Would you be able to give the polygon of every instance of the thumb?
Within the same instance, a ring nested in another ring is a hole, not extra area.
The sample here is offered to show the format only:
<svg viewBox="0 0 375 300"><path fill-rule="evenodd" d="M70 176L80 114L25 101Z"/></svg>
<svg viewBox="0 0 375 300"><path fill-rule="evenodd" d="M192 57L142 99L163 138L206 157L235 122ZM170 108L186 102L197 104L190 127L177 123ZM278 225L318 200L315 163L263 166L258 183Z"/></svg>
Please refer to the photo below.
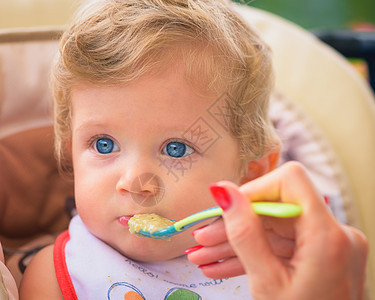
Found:
<svg viewBox="0 0 375 300"><path fill-rule="evenodd" d="M277 289L277 283L282 279L282 275L285 271L285 267L273 253L271 248L266 238L261 219L256 215L252 208L250 200L242 193L236 185L230 182L223 181L210 187L211 192L217 203L223 210L223 216L228 240L244 267L252 285L257 285L257 283L263 285L267 282L273 282L273 286Z"/></svg>

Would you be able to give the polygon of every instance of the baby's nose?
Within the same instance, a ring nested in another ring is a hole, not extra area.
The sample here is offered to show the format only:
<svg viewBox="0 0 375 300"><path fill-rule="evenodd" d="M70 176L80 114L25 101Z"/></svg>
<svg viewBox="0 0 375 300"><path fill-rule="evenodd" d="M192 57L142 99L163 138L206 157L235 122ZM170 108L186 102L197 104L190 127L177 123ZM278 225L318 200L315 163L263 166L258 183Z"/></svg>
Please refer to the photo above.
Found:
<svg viewBox="0 0 375 300"><path fill-rule="evenodd" d="M143 173L136 177L132 183L130 189L132 199L140 205L146 207L157 205L163 198L165 190L164 185L162 179L158 175L151 173Z"/></svg>

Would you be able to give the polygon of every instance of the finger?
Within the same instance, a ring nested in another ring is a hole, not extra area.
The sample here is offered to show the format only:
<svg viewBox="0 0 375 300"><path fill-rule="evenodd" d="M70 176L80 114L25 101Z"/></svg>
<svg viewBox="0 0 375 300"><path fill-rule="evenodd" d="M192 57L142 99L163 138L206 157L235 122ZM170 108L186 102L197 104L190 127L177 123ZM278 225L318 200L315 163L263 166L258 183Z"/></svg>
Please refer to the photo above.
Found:
<svg viewBox="0 0 375 300"><path fill-rule="evenodd" d="M363 291L365 290L366 274L366 265L368 256L369 246L367 239L363 233L356 229L352 227L344 225L343 229L348 237L351 245L352 245L350 253L348 256L349 266L350 270L352 270L351 277L349 281L354 283L357 282L357 286L353 284L354 287L356 288L355 293L357 295L357 299L363 299Z"/></svg>
<svg viewBox="0 0 375 300"><path fill-rule="evenodd" d="M220 262L218 262L206 265L200 265L199 267L204 275L210 278L217 279L233 277L245 274L245 270L242 263L241 262L238 258L239 257L232 257L227 259Z"/></svg>
<svg viewBox="0 0 375 300"><path fill-rule="evenodd" d="M193 263L197 265L204 265L209 264L236 256L236 255L230 244L227 242L215 246L213 247L203 247L195 251L191 252L188 253L188 259Z"/></svg>
<svg viewBox="0 0 375 300"><path fill-rule="evenodd" d="M295 247L295 229L294 231L295 223L295 218L278 218L266 216L260 216L266 233L267 239L271 247L274 254L280 258L285 258L289 259L293 256Z"/></svg>
<svg viewBox="0 0 375 300"><path fill-rule="evenodd" d="M325 215L329 212L326 205L324 203L321 196L312 183L304 167L300 164L296 162L290 162L283 165L274 171L247 183L240 187L240 191L253 201L278 201L294 203L301 205L304 211L310 211L315 214L323 213ZM312 218L307 218L311 220Z"/></svg>
<svg viewBox="0 0 375 300"><path fill-rule="evenodd" d="M256 215L252 209L249 201L239 190L235 185L229 182L220 182L216 189L212 186L211 190L215 199L224 210L223 215L226 230L229 241L241 262L242 262L251 282L256 286L264 285L264 282L273 282L273 288L277 289L278 283L285 274L286 269L282 262L274 255L266 237L261 219ZM223 205L223 200L228 202L230 206Z"/></svg>
<svg viewBox="0 0 375 300"><path fill-rule="evenodd" d="M291 240L295 238L295 224L296 218L279 218L267 216L258 216L262 219L263 225L266 230L270 230L274 232L282 237L287 239L291 239Z"/></svg>
<svg viewBox="0 0 375 300"><path fill-rule="evenodd" d="M222 218L220 218L215 221L207 226L204 227L196 230L193 233L195 239L197 243L203 246L214 246L222 243L226 241L227 241L227 235L226 235L224 222Z"/></svg>
<svg viewBox="0 0 375 300"><path fill-rule="evenodd" d="M193 263L197 265L205 265L210 264L230 258L237 256L230 244L227 242L221 244L209 247L201 245L198 249L195 247L189 249L185 252L188 256L188 259ZM266 230L265 234L274 255L281 259L289 259L293 256L294 252L295 246L294 240L285 239L276 234L272 231Z"/></svg>
<svg viewBox="0 0 375 300"><path fill-rule="evenodd" d="M191 262L198 265L203 264L208 264L232 256L236 256L231 246L226 243L228 239L225 230L223 219L221 217L220 219L209 225L199 229L194 232L194 236L198 244L205 247L204 248L194 252L189 258ZM271 218L273 217L260 216L265 230L266 237L271 247L274 254L280 258L291 258L294 252L295 245L294 238L294 232L293 228L294 220L289 219Z"/></svg>
<svg viewBox="0 0 375 300"><path fill-rule="evenodd" d="M295 243L294 240L286 239L282 237L274 232L269 230L266 230L266 236L272 250L275 255L280 258L289 259L293 257L295 247Z"/></svg>
<svg viewBox="0 0 375 300"><path fill-rule="evenodd" d="M294 203L301 205L303 211L302 216L296 218L295 229L295 233L298 238L307 237L314 239L319 237L314 235L314 232L322 232L327 228L331 228L332 222L336 222L333 216L324 202L321 196L312 183L305 169L301 164L294 162L288 162L274 171L245 184L240 187L240 191L246 195L246 197L252 201L278 201ZM317 241L309 245L315 244L318 248L319 242Z"/></svg>

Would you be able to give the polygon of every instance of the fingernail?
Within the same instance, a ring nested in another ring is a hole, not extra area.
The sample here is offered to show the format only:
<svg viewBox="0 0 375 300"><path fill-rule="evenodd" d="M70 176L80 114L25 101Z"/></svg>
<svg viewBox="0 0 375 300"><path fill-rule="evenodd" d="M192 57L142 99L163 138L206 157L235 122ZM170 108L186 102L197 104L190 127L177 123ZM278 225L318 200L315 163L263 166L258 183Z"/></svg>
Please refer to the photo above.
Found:
<svg viewBox="0 0 375 300"><path fill-rule="evenodd" d="M197 267L201 269L206 267L209 266L213 265L219 262L214 262L212 263L199 265L199 266Z"/></svg>
<svg viewBox="0 0 375 300"><path fill-rule="evenodd" d="M192 232L193 237L197 232L198 231L208 226L209 225L204 225L196 229Z"/></svg>
<svg viewBox="0 0 375 300"><path fill-rule="evenodd" d="M211 185L210 188L211 193L217 203L223 210L224 211L228 210L231 206L231 199L228 193L224 187L219 186L215 185Z"/></svg>
<svg viewBox="0 0 375 300"><path fill-rule="evenodd" d="M198 246L194 246L185 250L184 252L185 254L189 254L198 250L204 247L201 245L196 245Z"/></svg>

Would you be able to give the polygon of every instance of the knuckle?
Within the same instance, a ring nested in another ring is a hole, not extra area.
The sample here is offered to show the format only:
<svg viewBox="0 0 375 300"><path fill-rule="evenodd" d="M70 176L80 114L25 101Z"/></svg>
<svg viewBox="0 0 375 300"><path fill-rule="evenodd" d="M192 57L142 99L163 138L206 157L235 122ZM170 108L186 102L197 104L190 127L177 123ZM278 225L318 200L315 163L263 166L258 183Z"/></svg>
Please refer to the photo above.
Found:
<svg viewBox="0 0 375 300"><path fill-rule="evenodd" d="M340 260L341 262L348 254L348 250L350 246L350 240L346 234L341 230L335 228L329 231L328 234L327 240L328 240L331 246L327 247L326 252L327 257L328 259L332 259L334 261Z"/></svg>
<svg viewBox="0 0 375 300"><path fill-rule="evenodd" d="M364 234L358 230L352 227L346 226L340 226L336 228L329 231L328 239L331 246L327 248L327 253L328 257L335 261L341 261L343 262L355 259L362 259L362 260L366 258L369 250L368 242Z"/></svg>
<svg viewBox="0 0 375 300"><path fill-rule="evenodd" d="M295 161L291 161L286 163L282 166L284 171L285 172L291 175L298 176L307 176L307 171L305 167L299 162Z"/></svg>
<svg viewBox="0 0 375 300"><path fill-rule="evenodd" d="M369 252L369 243L364 233L357 229L353 227L346 227L346 231L348 231L348 234L352 244L354 250L356 254L363 257L367 257L367 256Z"/></svg>

